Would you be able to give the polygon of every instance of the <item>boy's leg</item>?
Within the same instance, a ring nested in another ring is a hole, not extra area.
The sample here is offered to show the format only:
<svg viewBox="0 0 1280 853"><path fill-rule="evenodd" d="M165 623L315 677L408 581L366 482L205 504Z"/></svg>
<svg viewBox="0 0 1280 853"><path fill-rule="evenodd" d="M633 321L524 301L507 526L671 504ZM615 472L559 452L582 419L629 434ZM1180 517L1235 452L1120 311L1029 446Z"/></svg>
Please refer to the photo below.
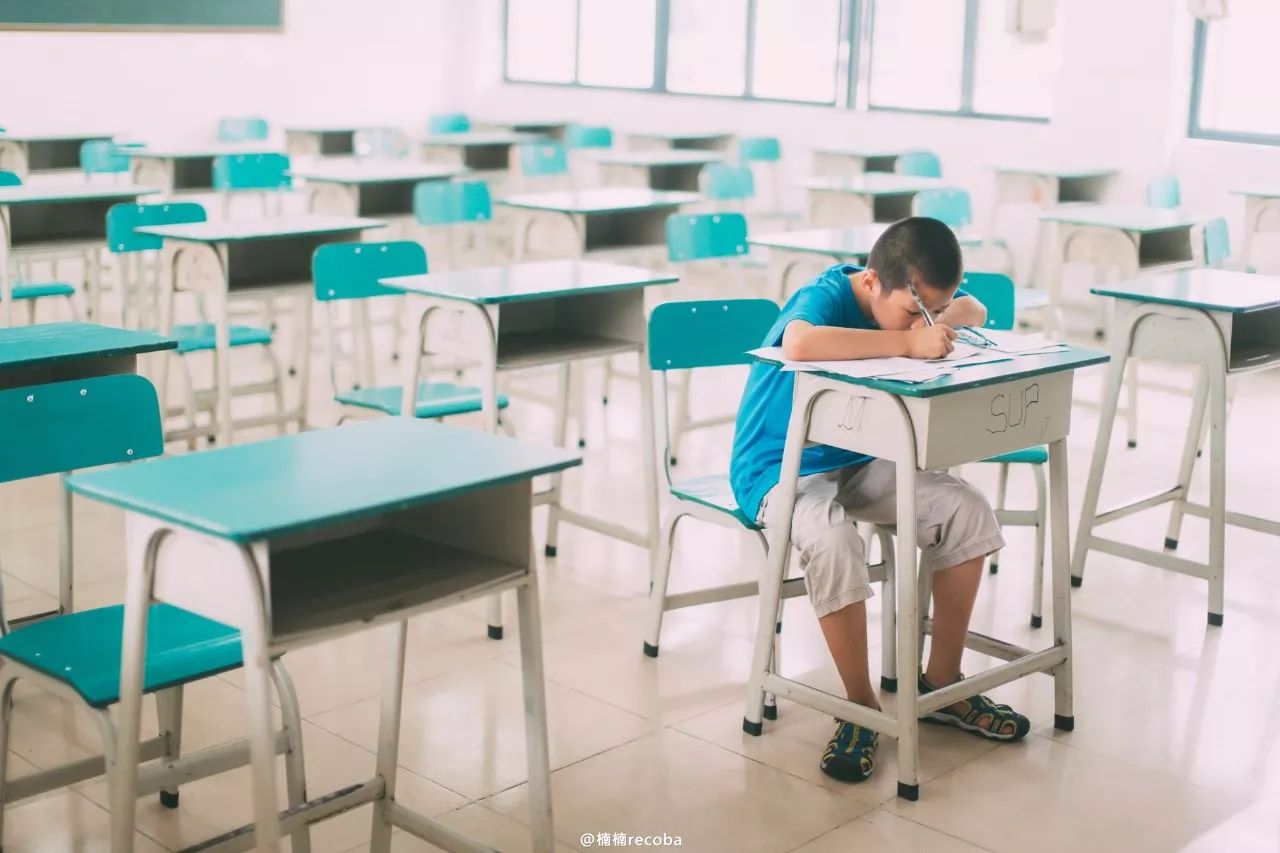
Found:
<svg viewBox="0 0 1280 853"><path fill-rule="evenodd" d="M925 674L928 683L935 686L945 686L959 680L964 643L977 594L982 578L982 571L985 555L980 555L948 569L933 571L932 593L933 597L933 625L929 659Z"/></svg>
<svg viewBox="0 0 1280 853"><path fill-rule="evenodd" d="M872 686L868 668L868 657L865 601L860 601L819 618L819 623L849 700L856 703L876 709L880 708L877 695Z"/></svg>

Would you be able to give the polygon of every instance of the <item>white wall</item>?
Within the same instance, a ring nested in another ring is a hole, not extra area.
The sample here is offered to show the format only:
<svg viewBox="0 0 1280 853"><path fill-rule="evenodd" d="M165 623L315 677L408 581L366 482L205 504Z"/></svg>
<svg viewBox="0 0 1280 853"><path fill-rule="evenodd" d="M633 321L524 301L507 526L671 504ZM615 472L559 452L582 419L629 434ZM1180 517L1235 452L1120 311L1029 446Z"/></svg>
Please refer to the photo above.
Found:
<svg viewBox="0 0 1280 853"><path fill-rule="evenodd" d="M211 139L218 117L261 114L277 127L286 122L387 121L418 129L443 101L454 35L464 23L455 18L461 4L444 0L287 0L284 32L259 34L146 32L0 32L0 62L6 81L0 93L0 126L15 129L121 132L149 141Z"/></svg>

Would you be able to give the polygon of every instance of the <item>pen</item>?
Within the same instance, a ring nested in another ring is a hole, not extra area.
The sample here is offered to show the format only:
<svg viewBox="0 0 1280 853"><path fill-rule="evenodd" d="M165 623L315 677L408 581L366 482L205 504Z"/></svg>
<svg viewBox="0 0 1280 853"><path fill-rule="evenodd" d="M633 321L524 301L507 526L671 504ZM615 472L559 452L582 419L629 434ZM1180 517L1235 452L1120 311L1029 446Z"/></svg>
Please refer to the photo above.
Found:
<svg viewBox="0 0 1280 853"><path fill-rule="evenodd" d="M924 304L918 292L911 281L907 280L907 287L911 295L921 312L927 326L934 326L934 321Z"/></svg>

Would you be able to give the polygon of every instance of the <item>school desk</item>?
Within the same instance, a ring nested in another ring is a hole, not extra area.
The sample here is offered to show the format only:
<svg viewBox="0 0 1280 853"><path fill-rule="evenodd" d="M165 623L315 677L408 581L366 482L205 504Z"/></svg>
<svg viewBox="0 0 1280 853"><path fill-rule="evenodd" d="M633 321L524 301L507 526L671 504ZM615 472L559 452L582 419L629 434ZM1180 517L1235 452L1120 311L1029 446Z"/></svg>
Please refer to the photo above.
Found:
<svg viewBox="0 0 1280 853"><path fill-rule="evenodd" d="M699 188L699 176L703 168L709 164L724 161L725 156L719 152L672 149L610 152L593 155L590 159L598 164L600 182L605 187L635 187L659 190L697 192Z"/></svg>
<svg viewBox="0 0 1280 853"><path fill-rule="evenodd" d="M275 147L265 142L247 142L186 147L176 146L156 146L122 150L130 159L130 180L138 184L156 187L168 196L183 193L214 193L213 166L218 157L227 155L279 153Z"/></svg>
<svg viewBox="0 0 1280 853"><path fill-rule="evenodd" d="M914 196L922 190L952 188L952 184L941 179L879 172L868 173L836 178L810 178L800 182L808 196L808 221L811 226L843 227L874 223L889 223L911 216Z"/></svg>
<svg viewBox="0 0 1280 853"><path fill-rule="evenodd" d="M11 130L0 132L0 171L11 171L25 178L28 174L81 170L80 149L86 141L110 141L113 135L109 133L68 132L64 133L39 133Z"/></svg>
<svg viewBox="0 0 1280 853"><path fill-rule="evenodd" d="M590 252L613 252L621 250L643 250L665 245L665 220L683 205L698 201L701 197L693 193L623 187L519 194L497 199L496 204L514 211L514 253L517 261L530 254L554 257L581 257Z"/></svg>

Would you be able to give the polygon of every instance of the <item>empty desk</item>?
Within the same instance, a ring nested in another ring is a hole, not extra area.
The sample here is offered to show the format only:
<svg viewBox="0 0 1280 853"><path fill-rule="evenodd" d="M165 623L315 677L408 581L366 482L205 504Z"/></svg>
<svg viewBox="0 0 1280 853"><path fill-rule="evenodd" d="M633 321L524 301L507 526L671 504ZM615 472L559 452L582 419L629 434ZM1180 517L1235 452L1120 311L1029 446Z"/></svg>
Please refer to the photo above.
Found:
<svg viewBox="0 0 1280 853"><path fill-rule="evenodd" d="M572 123L560 120L547 120L524 117L520 118L506 118L486 117L472 120L472 128L477 132L507 132L533 135L563 141L567 127Z"/></svg>
<svg viewBox="0 0 1280 853"><path fill-rule="evenodd" d="M295 126L285 128L285 151L292 157L355 156L355 136L360 131L366 129L366 125L351 125L321 126Z"/></svg>
<svg viewBox="0 0 1280 853"><path fill-rule="evenodd" d="M698 201L701 197L693 193L627 188L604 188L567 192L552 192L520 194L498 199L497 204L515 212L515 257L519 259L530 253L554 257L581 257L590 252L650 249L665 245L665 220L683 205Z"/></svg>
<svg viewBox="0 0 1280 853"><path fill-rule="evenodd" d="M213 170L215 159L228 155L277 153L274 147L264 142L258 143L212 145L187 148L158 146L123 150L130 160L130 179L136 183L157 187L167 195L182 193L214 193Z"/></svg>
<svg viewBox="0 0 1280 853"><path fill-rule="evenodd" d="M870 172L895 172L899 156L919 150L914 148L873 146L862 146L826 147L813 149L811 166L812 174L818 177L845 177Z"/></svg>
<svg viewBox="0 0 1280 853"><path fill-rule="evenodd" d="M436 134L427 136L419 143L424 160L429 163L455 167L465 167L474 171L505 174L512 169L512 151L515 146L544 139L536 134L505 131Z"/></svg>
<svg viewBox="0 0 1280 853"><path fill-rule="evenodd" d="M305 180L308 191L308 211L312 213L355 216L374 216L386 219L408 219L414 216L413 202L414 188L421 181L447 180L468 174L469 170L464 167L427 164L409 161L371 161L363 162L322 164L291 170L291 176Z"/></svg>
<svg viewBox="0 0 1280 853"><path fill-rule="evenodd" d="M34 173L81 170L80 149L85 142L101 140L110 141L114 135L109 133L26 133L12 130L0 132L0 171L10 171L22 176Z"/></svg>
<svg viewBox="0 0 1280 853"><path fill-rule="evenodd" d="M633 151L650 150L697 150L716 151L727 154L731 152L735 137L733 133L717 132L673 131L659 131L655 132L627 132L627 148Z"/></svg>
<svg viewBox="0 0 1280 853"><path fill-rule="evenodd" d="M809 205L808 214L809 224L817 226L844 226L892 222L911 216L915 194L923 190L951 188L952 184L941 179L874 172L839 178L810 178L800 183L807 191Z"/></svg>
<svg viewBox="0 0 1280 853"><path fill-rule="evenodd" d="M664 190L695 192L699 190L699 176L705 165L724 161L724 155L717 152L674 149L601 153L590 158L599 164L600 181L605 186L622 186Z"/></svg>

